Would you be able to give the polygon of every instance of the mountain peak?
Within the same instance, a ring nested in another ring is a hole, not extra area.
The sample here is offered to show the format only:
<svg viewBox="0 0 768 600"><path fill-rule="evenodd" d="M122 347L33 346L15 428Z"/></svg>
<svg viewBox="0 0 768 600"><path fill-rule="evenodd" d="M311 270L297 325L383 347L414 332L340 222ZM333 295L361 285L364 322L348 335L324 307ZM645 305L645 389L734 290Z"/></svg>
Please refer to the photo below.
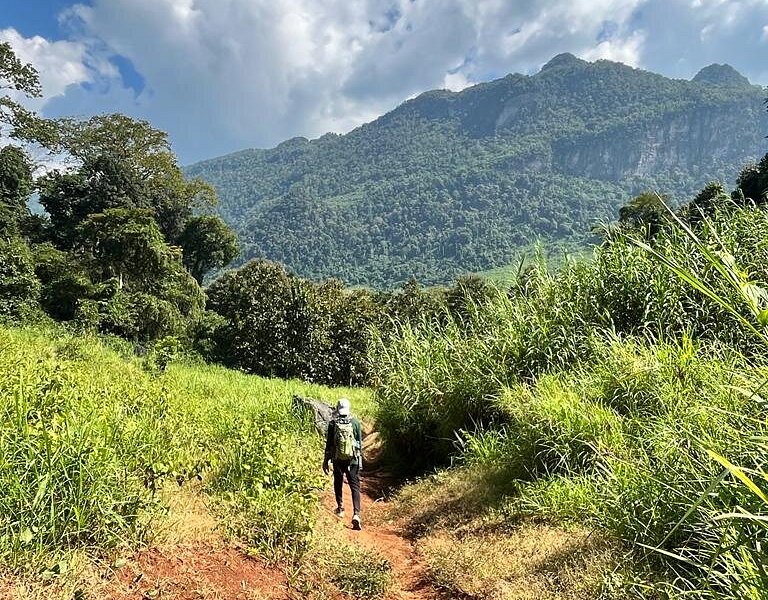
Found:
<svg viewBox="0 0 768 600"><path fill-rule="evenodd" d="M542 67L540 72L543 72L558 68L570 68L588 64L587 62L578 58L570 53L567 52L556 55L545 64Z"/></svg>
<svg viewBox="0 0 768 600"><path fill-rule="evenodd" d="M712 64L701 69L693 79L694 82L714 85L737 86L746 86L751 85L750 81L731 66L727 64Z"/></svg>

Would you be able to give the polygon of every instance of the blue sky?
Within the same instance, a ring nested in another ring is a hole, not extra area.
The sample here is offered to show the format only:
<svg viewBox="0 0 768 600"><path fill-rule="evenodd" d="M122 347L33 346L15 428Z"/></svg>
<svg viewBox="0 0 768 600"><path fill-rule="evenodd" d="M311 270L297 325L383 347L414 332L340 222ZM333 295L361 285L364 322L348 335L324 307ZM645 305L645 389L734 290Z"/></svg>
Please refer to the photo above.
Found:
<svg viewBox="0 0 768 600"><path fill-rule="evenodd" d="M10 42L21 58L38 66L46 97L29 104L49 116L90 114L118 111L148 120L169 133L175 149L184 164L248 147L269 147L297 134L313 138L327 131L344 132L385 112L416 93L432 88L458 89L512 72L534 73L555 54L568 51L588 60L607 58L680 78L690 78L702 67L714 62L731 64L758 85L768 83L768 0L82 0L0 0L0 40Z"/></svg>

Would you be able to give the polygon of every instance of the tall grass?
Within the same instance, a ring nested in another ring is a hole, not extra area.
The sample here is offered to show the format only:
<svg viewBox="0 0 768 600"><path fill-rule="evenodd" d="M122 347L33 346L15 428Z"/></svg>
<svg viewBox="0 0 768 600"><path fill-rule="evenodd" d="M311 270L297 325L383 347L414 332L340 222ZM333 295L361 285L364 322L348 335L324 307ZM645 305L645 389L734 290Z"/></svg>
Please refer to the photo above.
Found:
<svg viewBox="0 0 768 600"><path fill-rule="evenodd" d="M165 373L147 372L139 361L127 360L93 339L34 331L2 328L0 332L0 395L5 399L0 409L0 561L15 569L46 564L78 548L98 555L120 546L141 544L152 537L154 525L165 509L158 491L165 485L185 485L191 478L199 478L231 532L269 556L299 556L307 547L320 482L316 474L320 441L304 418L291 412L291 397L295 392L334 401L338 393L326 388L247 376L216 367L171 364Z"/></svg>
<svg viewBox="0 0 768 600"><path fill-rule="evenodd" d="M765 343L760 323L768 321L765 295L755 281L768 281L768 211L752 208L730 208L701 224L698 233L673 226L660 233L650 247L612 231L589 263L569 264L554 274L541 269L471 316L471 323L425 323L415 328L403 327L403 335L389 344L382 340L375 349L378 366L377 396L385 438L414 464L431 465L461 453L463 461L491 467L514 485L504 509L512 520L524 515L588 523L627 543L634 565L646 564L639 580L627 585L627 592L643 595L750 598L765 597L766 545L761 488L766 444L765 403L751 382L762 381ZM732 477L716 457L730 461Z"/></svg>

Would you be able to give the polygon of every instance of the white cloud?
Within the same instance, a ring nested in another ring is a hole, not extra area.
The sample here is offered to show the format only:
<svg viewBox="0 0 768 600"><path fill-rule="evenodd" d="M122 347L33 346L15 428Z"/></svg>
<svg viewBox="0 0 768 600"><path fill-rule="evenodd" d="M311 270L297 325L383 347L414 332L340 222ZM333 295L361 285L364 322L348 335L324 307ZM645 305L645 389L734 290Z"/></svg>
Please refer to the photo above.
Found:
<svg viewBox="0 0 768 600"><path fill-rule="evenodd" d="M119 110L148 119L169 132L183 160L198 159L250 146L267 147L293 135L317 136L329 130L343 132L382 113L423 90L444 87L455 90L511 72L533 73L555 54L568 51L589 60L604 58L655 70L672 76L689 77L709 62L729 62L756 81L768 82L768 74L758 51L767 33L768 0L455 0L131 0L91 0L89 5L76 5L65 15L74 41L16 40L29 59L39 66L48 92L60 97L47 105L55 113ZM111 55L125 56L144 79L144 89L138 96L127 87L109 61ZM89 82L87 89L74 84Z"/></svg>
<svg viewBox="0 0 768 600"><path fill-rule="evenodd" d="M436 87L458 88L515 70L529 71L560 51L637 61L643 36L633 35L607 40L597 40L604 21L625 21L641 0L561 0L545 3L532 0L511 3L500 0L391 0L387 3L374 0L281 0L93 0L92 5L75 7L69 18L79 21L81 29L117 54L127 57L146 80L145 91L137 98L138 110L162 128L168 129L185 157L199 158L246 146L268 146L294 135L316 136L328 130L344 131L389 109L414 94Z"/></svg>
<svg viewBox="0 0 768 600"><path fill-rule="evenodd" d="M602 59L620 62L636 67L641 65L641 55L646 35L642 32L635 32L627 38L616 40L606 40L601 42L596 46L581 54L582 58L592 61Z"/></svg>
<svg viewBox="0 0 768 600"><path fill-rule="evenodd" d="M69 86L85 83L90 80L89 70L85 63L86 59L86 49L83 43L64 41L51 42L39 36L25 38L14 29L9 28L0 30L0 42L9 43L18 58L24 62L33 64L38 70L44 95L49 98L63 95ZM42 105L43 101L38 101L37 105Z"/></svg>
<svg viewBox="0 0 768 600"><path fill-rule="evenodd" d="M442 87L449 90L458 92L473 84L465 75L459 72L448 73L444 78Z"/></svg>

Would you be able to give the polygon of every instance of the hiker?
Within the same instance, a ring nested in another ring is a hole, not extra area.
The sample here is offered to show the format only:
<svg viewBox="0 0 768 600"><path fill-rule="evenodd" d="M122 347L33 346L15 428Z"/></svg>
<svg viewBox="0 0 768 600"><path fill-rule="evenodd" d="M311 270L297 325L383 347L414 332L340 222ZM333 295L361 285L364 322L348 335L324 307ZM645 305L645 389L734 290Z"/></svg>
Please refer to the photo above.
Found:
<svg viewBox="0 0 768 600"><path fill-rule="evenodd" d="M350 402L347 398L341 398L336 405L336 417L329 422L323 465L323 472L328 476L330 460L333 464L334 489L337 506L335 513L339 518L344 518L343 495L342 497L343 481L345 473L351 491L353 506L352 528L359 531L362 527L360 512L360 475L363 463L362 448L362 435L360 421L350 414L351 409Z"/></svg>

